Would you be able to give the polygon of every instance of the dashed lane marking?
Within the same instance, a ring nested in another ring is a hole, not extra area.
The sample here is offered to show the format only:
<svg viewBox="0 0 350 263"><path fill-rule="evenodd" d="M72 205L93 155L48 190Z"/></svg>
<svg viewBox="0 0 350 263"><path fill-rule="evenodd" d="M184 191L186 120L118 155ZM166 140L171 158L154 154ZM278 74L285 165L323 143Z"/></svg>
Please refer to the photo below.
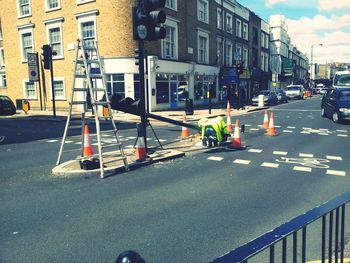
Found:
<svg viewBox="0 0 350 263"><path fill-rule="evenodd" d="M293 126L287 126L287 129L295 129L297 127Z"/></svg>
<svg viewBox="0 0 350 263"><path fill-rule="evenodd" d="M260 165L263 167L276 168L280 167L279 166L279 164L275 163L264 162Z"/></svg>
<svg viewBox="0 0 350 263"><path fill-rule="evenodd" d="M249 124L245 124L246 127L251 127L253 125Z"/></svg>
<svg viewBox="0 0 350 263"><path fill-rule="evenodd" d="M262 149L249 149L248 152L259 153L263 152L262 151Z"/></svg>
<svg viewBox="0 0 350 263"><path fill-rule="evenodd" d="M299 133L304 134L310 134L310 132L306 131L302 131Z"/></svg>
<svg viewBox="0 0 350 263"><path fill-rule="evenodd" d="M333 160L342 160L342 157L340 156L332 156L328 155L327 154L326 159Z"/></svg>
<svg viewBox="0 0 350 263"><path fill-rule="evenodd" d="M273 154L278 155L287 155L288 153L289 152L277 151L273 151Z"/></svg>
<svg viewBox="0 0 350 263"><path fill-rule="evenodd" d="M348 137L348 135L344 134L337 134L338 137Z"/></svg>
<svg viewBox="0 0 350 263"><path fill-rule="evenodd" d="M248 160L237 159L232 162L238 164L242 164L246 165L250 164L250 162L252 161Z"/></svg>
<svg viewBox="0 0 350 263"><path fill-rule="evenodd" d="M251 128L248 130L255 131L259 131L259 129L257 128Z"/></svg>
<svg viewBox="0 0 350 263"><path fill-rule="evenodd" d="M330 134L328 133L318 133L318 135L326 136Z"/></svg>
<svg viewBox="0 0 350 263"><path fill-rule="evenodd" d="M314 154L313 154L299 153L299 157L303 157L312 158L314 157Z"/></svg>
<svg viewBox="0 0 350 263"><path fill-rule="evenodd" d="M292 133L294 131L288 130L284 130L281 132L288 133Z"/></svg>
<svg viewBox="0 0 350 263"><path fill-rule="evenodd" d="M126 138L128 139L136 139L136 137L132 136L128 137Z"/></svg>
<svg viewBox="0 0 350 263"><path fill-rule="evenodd" d="M298 171L311 172L312 170L313 169L309 167L295 166L294 165L293 170Z"/></svg>
<svg viewBox="0 0 350 263"><path fill-rule="evenodd" d="M166 142L168 140L164 139L159 139L159 142ZM158 141L156 139L153 141Z"/></svg>
<svg viewBox="0 0 350 263"><path fill-rule="evenodd" d="M59 141L54 139L52 140L51 140L46 141L50 143L53 142L57 142Z"/></svg>
<svg viewBox="0 0 350 263"><path fill-rule="evenodd" d="M347 133L349 131L345 130L335 130L338 132Z"/></svg>
<svg viewBox="0 0 350 263"><path fill-rule="evenodd" d="M347 174L343 171L331 170L327 170L326 174L333 175L341 176L345 176Z"/></svg>
<svg viewBox="0 0 350 263"><path fill-rule="evenodd" d="M208 158L208 160L217 161L222 161L223 159L223 157L220 157L212 156Z"/></svg>

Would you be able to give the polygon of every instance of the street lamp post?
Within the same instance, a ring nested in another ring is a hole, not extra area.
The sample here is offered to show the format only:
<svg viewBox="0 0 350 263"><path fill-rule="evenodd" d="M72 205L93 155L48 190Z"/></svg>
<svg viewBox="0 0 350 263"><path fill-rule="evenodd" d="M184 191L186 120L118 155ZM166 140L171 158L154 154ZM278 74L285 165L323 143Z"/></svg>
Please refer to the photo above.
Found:
<svg viewBox="0 0 350 263"><path fill-rule="evenodd" d="M315 74L312 73L315 73L313 65L313 47L316 46L323 46L323 44L321 43L317 43L319 44L312 44L311 47L311 67L310 71L311 83L313 82Z"/></svg>

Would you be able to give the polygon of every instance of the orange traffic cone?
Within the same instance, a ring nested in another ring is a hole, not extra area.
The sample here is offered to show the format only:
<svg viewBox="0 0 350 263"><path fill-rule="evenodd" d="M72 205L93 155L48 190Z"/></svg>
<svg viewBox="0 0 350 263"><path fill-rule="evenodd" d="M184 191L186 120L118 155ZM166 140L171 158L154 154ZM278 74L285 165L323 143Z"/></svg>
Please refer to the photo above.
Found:
<svg viewBox="0 0 350 263"><path fill-rule="evenodd" d="M183 126L182 127L182 131L181 138L184 139L189 137L190 135L189 136L189 131L187 127ZM187 123L186 116L186 112L183 116L183 123Z"/></svg>
<svg viewBox="0 0 350 263"><path fill-rule="evenodd" d="M240 130L240 122L237 118L235 125L234 134L232 138L230 147L233 148L237 149L241 149L242 147L241 143Z"/></svg>
<svg viewBox="0 0 350 263"><path fill-rule="evenodd" d="M85 125L84 134L84 143L83 156L86 157L91 157L93 154L93 150L91 145L91 141L90 141L88 125Z"/></svg>
<svg viewBox="0 0 350 263"><path fill-rule="evenodd" d="M227 103L227 129L230 134L233 130L231 119L230 110L230 104L228 100Z"/></svg>
<svg viewBox="0 0 350 263"><path fill-rule="evenodd" d="M142 161L146 160L147 156L147 150L146 152L144 137L140 136L137 138L136 151L135 149L136 157L136 161Z"/></svg>
<svg viewBox="0 0 350 263"><path fill-rule="evenodd" d="M274 124L274 113L272 112L270 116L270 120L269 125L268 132L267 134L271 136L273 136L277 135L277 134Z"/></svg>
<svg viewBox="0 0 350 263"><path fill-rule="evenodd" d="M263 128L268 129L269 127L268 112L266 109L265 112L264 117Z"/></svg>

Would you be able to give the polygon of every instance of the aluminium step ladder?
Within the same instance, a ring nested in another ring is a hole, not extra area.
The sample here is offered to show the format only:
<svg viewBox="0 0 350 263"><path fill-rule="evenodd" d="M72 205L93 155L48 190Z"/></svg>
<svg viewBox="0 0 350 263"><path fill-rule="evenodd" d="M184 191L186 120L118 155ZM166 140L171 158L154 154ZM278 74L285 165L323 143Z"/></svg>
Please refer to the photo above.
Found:
<svg viewBox="0 0 350 263"><path fill-rule="evenodd" d="M80 160L84 159L83 153L84 145L84 130L86 115L90 103L92 110L92 114L95 120L98 151L100 166L100 177L103 179L105 174L101 141L100 118L98 108L100 106L108 108L109 116L102 116L111 122L117 146L121 155L124 165L126 171L129 171L129 167L125 153L119 136L119 132L114 121L108 96L103 64L98 49L97 41L94 42L94 45L84 45L78 38L76 47L76 51L72 85L71 100L69 104L69 111L61 144L56 165L60 165L63 152L63 150L72 118L73 105L80 105L84 108L81 116L82 124L82 147ZM76 87L76 79L82 79L84 84L80 87ZM102 88L97 88L97 80L94 87L94 79L102 81ZM77 100L75 95L85 98L84 100ZM98 95L102 95L102 101L97 99Z"/></svg>

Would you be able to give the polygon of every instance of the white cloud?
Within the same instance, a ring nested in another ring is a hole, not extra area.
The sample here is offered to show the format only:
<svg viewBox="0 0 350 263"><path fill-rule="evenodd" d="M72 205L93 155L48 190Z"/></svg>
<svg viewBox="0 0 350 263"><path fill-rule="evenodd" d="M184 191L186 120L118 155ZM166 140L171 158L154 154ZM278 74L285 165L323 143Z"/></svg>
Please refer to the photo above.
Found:
<svg viewBox="0 0 350 263"><path fill-rule="evenodd" d="M345 31L350 27L350 15L346 15L338 17L334 16L329 18L321 15L317 15L312 18L303 17L298 20L287 19L288 29L288 33L291 39L292 44L296 45L298 48L310 58L311 52L311 47L313 44L313 57L316 62L320 63L324 63L327 61L335 61L350 62L350 33ZM317 46L318 43L322 43L324 46Z"/></svg>
<svg viewBox="0 0 350 263"><path fill-rule="evenodd" d="M348 0L318 0L318 6L319 10L330 11L330 10L339 9L349 8L350 10L350 1Z"/></svg>
<svg viewBox="0 0 350 263"><path fill-rule="evenodd" d="M266 0L265 4L267 7L271 7L276 4L280 3L287 2L287 0Z"/></svg>

